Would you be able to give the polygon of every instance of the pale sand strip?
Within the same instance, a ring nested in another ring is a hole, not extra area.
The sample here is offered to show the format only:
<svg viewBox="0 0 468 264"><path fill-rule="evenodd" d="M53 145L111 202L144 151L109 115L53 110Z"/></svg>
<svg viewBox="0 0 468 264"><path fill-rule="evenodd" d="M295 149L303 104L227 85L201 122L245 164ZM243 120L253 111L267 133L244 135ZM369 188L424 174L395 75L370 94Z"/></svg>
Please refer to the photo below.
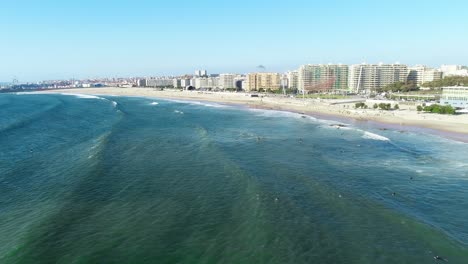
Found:
<svg viewBox="0 0 468 264"><path fill-rule="evenodd" d="M251 97L243 93L183 91L175 91L169 90L161 91L149 88L78 88L76 89L68 89L45 91L43 93L66 93L100 95L135 96L177 99L199 100L232 104L239 104L254 108L258 108L280 110L314 114L323 114L354 119L362 121L372 121L403 126L413 126L433 129L441 131L459 133L468 135L468 115L460 115L452 116L417 112L414 105L407 105L400 102L400 110L392 111L385 111L369 109L363 110L358 110L353 108L354 104L343 104L329 105L334 100L327 100L287 98L280 96ZM372 107L372 102L367 104Z"/></svg>

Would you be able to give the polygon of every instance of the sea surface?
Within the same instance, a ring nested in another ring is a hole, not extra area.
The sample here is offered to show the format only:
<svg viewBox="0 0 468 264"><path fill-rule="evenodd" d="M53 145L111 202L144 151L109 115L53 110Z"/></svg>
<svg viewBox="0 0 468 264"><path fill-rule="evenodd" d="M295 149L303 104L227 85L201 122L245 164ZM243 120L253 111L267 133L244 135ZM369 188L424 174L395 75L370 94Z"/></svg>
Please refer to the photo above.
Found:
<svg viewBox="0 0 468 264"><path fill-rule="evenodd" d="M47 94L0 94L0 263L361 263L435 263L434 256L439 256L451 263L468 263L468 144L429 134L412 131L383 130L364 124L345 124L292 113L244 108L211 103L129 97Z"/></svg>

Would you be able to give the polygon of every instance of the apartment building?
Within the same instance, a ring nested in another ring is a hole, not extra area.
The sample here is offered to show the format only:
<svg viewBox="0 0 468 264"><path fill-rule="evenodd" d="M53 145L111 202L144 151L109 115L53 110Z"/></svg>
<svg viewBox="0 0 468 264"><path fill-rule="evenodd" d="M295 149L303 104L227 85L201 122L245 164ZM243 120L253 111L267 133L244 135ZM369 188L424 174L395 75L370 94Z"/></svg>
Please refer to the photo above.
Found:
<svg viewBox="0 0 468 264"><path fill-rule="evenodd" d="M407 80L415 82L418 86L420 86L424 83L442 79L442 71L424 66L422 65L416 65L416 66L408 68L408 75Z"/></svg>
<svg viewBox="0 0 468 264"><path fill-rule="evenodd" d="M401 64L384 64L358 64L349 66L348 85L350 89L356 92L364 92L368 93L384 87L387 85L397 82L406 82L408 75L408 66Z"/></svg>
<svg viewBox="0 0 468 264"><path fill-rule="evenodd" d="M247 76L246 80L243 85L245 85L244 90L249 91L272 90L276 90L280 89L281 85L281 75L278 73L248 73Z"/></svg>
<svg viewBox="0 0 468 264"><path fill-rule="evenodd" d="M310 65L303 65L299 68L298 73L298 78L297 87L300 91L313 92L325 91L342 90L348 90L348 72L349 70L348 65L337 64L319 65Z"/></svg>

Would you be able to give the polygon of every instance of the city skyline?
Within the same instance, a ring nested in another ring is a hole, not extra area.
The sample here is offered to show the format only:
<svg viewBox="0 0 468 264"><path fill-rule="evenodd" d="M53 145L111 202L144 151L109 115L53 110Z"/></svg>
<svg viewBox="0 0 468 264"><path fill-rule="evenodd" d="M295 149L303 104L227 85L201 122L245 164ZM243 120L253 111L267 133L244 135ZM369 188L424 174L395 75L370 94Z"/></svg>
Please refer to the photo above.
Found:
<svg viewBox="0 0 468 264"><path fill-rule="evenodd" d="M463 50L468 44L468 37L461 34L468 23L462 12L468 4L461 1L442 2L438 1L414 1L410 3L399 1L373 3L368 1L314 3L302 1L274 2L259 1L251 2L221 3L213 1L196 2L180 1L173 3L152 3L148 1L115 1L63 3L59 1L8 1L4 4L3 14L0 18L0 29L7 41L0 42L0 82L9 82L15 77L24 83L50 79L176 75L190 73L195 69L207 69L219 73L227 72L242 73L255 72L257 65L265 65L268 72L284 72L295 69L304 64L326 64L331 63L358 64L362 62L373 63L400 63L410 65L421 64L437 68L442 64L468 65L468 54Z"/></svg>

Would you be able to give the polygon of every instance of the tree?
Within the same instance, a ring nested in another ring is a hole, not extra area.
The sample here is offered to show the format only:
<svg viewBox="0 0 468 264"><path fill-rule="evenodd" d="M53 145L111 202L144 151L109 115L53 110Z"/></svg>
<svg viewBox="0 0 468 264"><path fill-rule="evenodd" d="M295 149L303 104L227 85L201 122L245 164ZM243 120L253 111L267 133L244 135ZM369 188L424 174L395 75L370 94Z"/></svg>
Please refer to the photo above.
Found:
<svg viewBox="0 0 468 264"><path fill-rule="evenodd" d="M379 107L377 103L376 102L373 106L374 109L377 109Z"/></svg>
<svg viewBox="0 0 468 264"><path fill-rule="evenodd" d="M452 106L449 105L445 106L436 104L432 104L434 105L426 106L422 109L426 112L441 114L446 114L453 115L457 112L455 110Z"/></svg>
<svg viewBox="0 0 468 264"><path fill-rule="evenodd" d="M377 90L379 92L404 92L415 91L419 90L416 83L413 81L409 81L405 82L397 82L387 85L386 86L382 88Z"/></svg>
<svg viewBox="0 0 468 264"><path fill-rule="evenodd" d="M468 84L468 77L460 76L449 76L442 79L433 81L431 82L427 82L421 85L422 87L426 87L432 89L439 89L443 87L450 86L462 86Z"/></svg>
<svg viewBox="0 0 468 264"><path fill-rule="evenodd" d="M394 109L397 110L399 109L399 105L397 104L395 104Z"/></svg>
<svg viewBox="0 0 468 264"><path fill-rule="evenodd" d="M423 107L420 105L417 106L417 111L420 111L418 112L423 111Z"/></svg>
<svg viewBox="0 0 468 264"><path fill-rule="evenodd" d="M368 107L365 103L361 102L355 104L355 108L360 108L367 109Z"/></svg>

